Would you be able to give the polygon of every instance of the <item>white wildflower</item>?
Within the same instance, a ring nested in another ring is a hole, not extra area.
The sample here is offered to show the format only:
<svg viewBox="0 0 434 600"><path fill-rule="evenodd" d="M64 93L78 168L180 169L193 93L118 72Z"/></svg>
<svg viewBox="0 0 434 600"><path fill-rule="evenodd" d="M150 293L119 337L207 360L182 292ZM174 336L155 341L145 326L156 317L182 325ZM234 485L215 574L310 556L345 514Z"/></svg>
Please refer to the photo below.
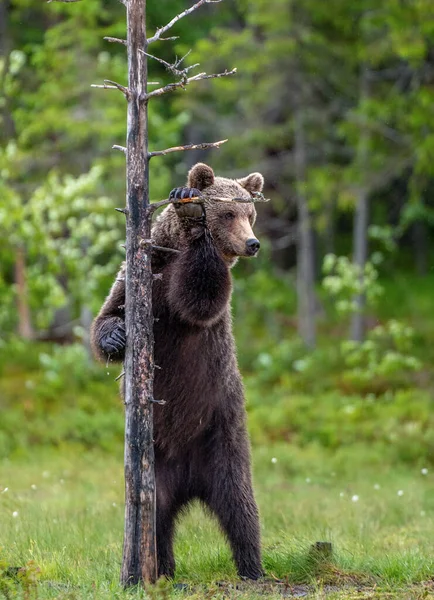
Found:
<svg viewBox="0 0 434 600"><path fill-rule="evenodd" d="M277 459L276 457L273 457L272 456L271 461L273 464L277 463Z"/></svg>
<svg viewBox="0 0 434 600"><path fill-rule="evenodd" d="M428 469L426 468L422 468L421 470L421 474L425 476L426 475L428 474Z"/></svg>
<svg viewBox="0 0 434 600"><path fill-rule="evenodd" d="M353 503L354 502L358 502L359 500L359 496L357 495L353 495L351 499Z"/></svg>

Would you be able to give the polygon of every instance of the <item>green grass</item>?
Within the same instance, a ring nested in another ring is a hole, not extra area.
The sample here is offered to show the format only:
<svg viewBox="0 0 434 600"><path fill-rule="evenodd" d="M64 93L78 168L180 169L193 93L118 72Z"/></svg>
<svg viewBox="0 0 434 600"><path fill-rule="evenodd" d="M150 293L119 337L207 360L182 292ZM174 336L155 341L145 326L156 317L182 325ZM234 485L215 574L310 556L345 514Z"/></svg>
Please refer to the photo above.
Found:
<svg viewBox="0 0 434 600"><path fill-rule="evenodd" d="M397 469L388 464L369 467L369 448L360 447L344 453L328 453L318 446L311 445L302 450L285 443L269 447L258 447L254 452L256 492L261 512L264 564L268 577L284 578L289 586L309 586L313 596L324 593L355 594L357 587L374 594L393 593L397 597L408 598L410 593L430 593L426 583L432 576L434 569L432 542L434 511L434 472L423 475L419 469ZM117 457L101 452L88 452L72 447L59 453L37 452L31 460L3 462L0 469L0 502L1 560L10 567L22 567L32 561L40 569L36 591L39 598L116 598L131 595L120 591L118 584L122 545L123 509L122 448ZM281 597L283 584L272 586L268 583L259 586L243 584L238 591L235 586L237 578L228 547L214 522L197 505L180 520L176 542L177 569L176 582L191 585L190 592L171 591L169 596L220 598L219 594L229 593L233 598ZM330 541L333 545L333 563L317 564L309 554L311 545L317 541ZM12 578L3 577L17 594L21 588ZM155 593L162 598L170 592L165 586Z"/></svg>
<svg viewBox="0 0 434 600"><path fill-rule="evenodd" d="M434 598L434 373L433 276L422 279L402 277L387 282L377 314L380 321L393 317L409 322L416 330L413 352L424 361L424 371L405 380L370 381L367 391L344 385L333 354L335 342L344 331L342 324L324 317L320 324L321 343L311 370L301 371L293 367L307 355L293 334L292 305L288 302L289 286L267 278L267 293L257 295L238 289L237 332L245 378L249 423L253 444L255 486L261 517L265 581L255 585L238 580L228 547L215 522L196 504L180 521L176 541L177 572L175 582L164 582L145 593L152 600L175 598L260 600L307 594L309 598L418 600ZM80 346L59 347L15 341L0 346L0 598L29 598L69 600L144 598L143 590L122 591L118 586L123 532L123 416L114 379L119 370L94 367ZM332 560L315 558L310 548L319 540L333 543ZM259 274L242 280L244 286L264 287ZM185 589L174 589L174 584L186 584Z"/></svg>

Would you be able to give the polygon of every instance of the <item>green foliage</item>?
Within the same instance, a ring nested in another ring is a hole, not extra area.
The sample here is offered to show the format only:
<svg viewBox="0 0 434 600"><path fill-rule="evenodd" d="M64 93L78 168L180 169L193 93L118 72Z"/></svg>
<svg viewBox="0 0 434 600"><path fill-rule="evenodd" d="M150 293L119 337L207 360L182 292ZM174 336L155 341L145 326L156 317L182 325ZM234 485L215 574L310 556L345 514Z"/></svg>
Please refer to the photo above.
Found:
<svg viewBox="0 0 434 600"><path fill-rule="evenodd" d="M390 386L405 385L409 374L421 370L422 362L412 354L414 334L412 327L393 319L382 324L378 324L369 330L366 339L362 342L341 339L335 358L341 365L341 384L354 389L375 389L378 384L383 388L389 381ZM322 284L334 302L334 307L340 318L358 311L354 295L363 294L366 299L366 310L370 310L383 292L383 288L378 282L378 272L369 260L365 265L363 271L358 266L353 264L345 257L337 257L333 255L326 255L324 262L323 269L326 274ZM304 368L312 370L317 362L315 353L307 360ZM388 235L377 231L378 237L388 243L390 239Z"/></svg>
<svg viewBox="0 0 434 600"><path fill-rule="evenodd" d="M415 332L409 327L397 321L392 320L383 325L378 325L369 332L366 340L360 343L349 340L342 342L341 348L343 363L347 369L342 375L343 380L357 387L357 385L365 386L377 378L387 379L399 374L401 380L405 383L406 376L413 371L419 371L422 367L422 362L412 355L412 341Z"/></svg>
<svg viewBox="0 0 434 600"><path fill-rule="evenodd" d="M381 293L381 286L377 283L378 273L371 262L366 262L362 270L358 265L353 264L345 255L340 257L330 254L325 256L323 266L323 270L326 275L322 282L325 290L335 301L335 309L343 316L356 311L357 307L353 298L356 294L365 294L369 307L373 304Z"/></svg>
<svg viewBox="0 0 434 600"><path fill-rule="evenodd" d="M66 347L30 344L18 339L0 347L2 374L0 381L0 409L2 413L2 422L0 428L0 456L5 457L17 454L27 454L34 445L54 448L67 444L88 448L99 447L109 451L123 440L123 411L118 395L118 387L114 380L119 373L115 369L104 369L92 362L82 344L75 344Z"/></svg>
<svg viewBox="0 0 434 600"><path fill-rule="evenodd" d="M77 307L88 306L90 298L95 301L94 310L98 306L97 293L107 285L117 268L120 257L119 245L123 237L122 229L113 209L113 201L105 196L97 195L103 175L103 168L95 166L91 171L76 178L66 175L61 178L55 170L49 173L44 183L35 189L26 201L14 192L10 184L9 203L0 207L0 235L9 240L7 259L2 262L3 280L7 277L14 258L14 249L24 246L29 264L28 271L29 303L32 308L36 325L40 328L47 327L53 316L54 311L68 302ZM11 142L0 156L0 163L13 165L18 161L16 148L11 149ZM10 289L4 286L5 297L0 298L2 304L9 303L9 310L3 310L4 319L0 323L1 330L6 328L10 305L15 299ZM4 178L2 186L7 187L9 182Z"/></svg>
<svg viewBox="0 0 434 600"><path fill-rule="evenodd" d="M287 389L274 386L269 393L273 400L267 399L249 386L249 419L251 431L256 444L285 441L297 447L305 448L312 444L317 444L326 451L350 452L355 445L370 446L377 455L377 461L385 460L395 464L411 464L415 465L432 464L434 445L432 406L430 395L413 389L407 391L387 392L382 396L376 397L372 394L364 397L352 395L348 396L334 392L313 396L302 395L298 393L289 393Z"/></svg>
<svg viewBox="0 0 434 600"><path fill-rule="evenodd" d="M56 3L33 6L25 1L15 3L5 17L5 54L0 57L0 194L2 201L0 212L0 236L9 241L0 248L0 330L2 337L15 330L17 322L14 266L18 249L24 252L29 303L34 329L46 330L58 308L68 307L71 320L79 317L83 308L97 310L122 259L118 247L125 234L123 217L113 212L114 207L123 205L125 184L125 160L123 154L110 150L113 143L124 144L126 125L126 105L121 94L90 89L91 84L101 82L105 77L124 82L127 66L124 48L110 46L101 38L105 35L122 36L123 7L115 5L109 9L99 0L89 0L86 7L76 4L72 7ZM153 103L149 111L151 147L162 148L180 143L180 130L186 122L186 114L169 115L167 103ZM171 172L166 161L152 163L151 193L156 200L165 197L170 186ZM22 22L32 23L32 27L22 28ZM150 21L155 17L151 10Z"/></svg>

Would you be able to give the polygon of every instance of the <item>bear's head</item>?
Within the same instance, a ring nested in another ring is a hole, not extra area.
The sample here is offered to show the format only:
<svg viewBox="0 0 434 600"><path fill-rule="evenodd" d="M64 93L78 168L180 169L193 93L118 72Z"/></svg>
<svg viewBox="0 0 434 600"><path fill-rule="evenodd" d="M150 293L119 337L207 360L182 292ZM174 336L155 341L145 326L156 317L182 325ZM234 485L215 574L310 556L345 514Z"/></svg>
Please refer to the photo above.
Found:
<svg viewBox="0 0 434 600"><path fill-rule="evenodd" d="M252 229L256 219L256 211L253 202L244 203L230 202L234 198L240 198L251 199L254 192L261 192L264 184L263 176L259 173L252 173L245 177L237 180L215 176L212 168L202 163L197 163L189 172L187 186L200 190L205 200L205 207L208 225L216 245L227 263L232 266L238 257L248 257L255 256L259 250L260 244Z"/></svg>

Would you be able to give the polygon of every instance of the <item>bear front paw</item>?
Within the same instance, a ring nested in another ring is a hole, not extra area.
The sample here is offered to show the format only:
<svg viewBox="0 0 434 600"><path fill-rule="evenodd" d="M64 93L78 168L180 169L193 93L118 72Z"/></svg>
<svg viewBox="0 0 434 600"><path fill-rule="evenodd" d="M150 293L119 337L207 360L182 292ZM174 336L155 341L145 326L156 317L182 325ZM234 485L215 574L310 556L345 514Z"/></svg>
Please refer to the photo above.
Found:
<svg viewBox="0 0 434 600"><path fill-rule="evenodd" d="M116 327L105 335L100 339L100 346L105 355L109 355L115 357L123 355L126 345L126 334L125 327L124 323L120 322Z"/></svg>
<svg viewBox="0 0 434 600"><path fill-rule="evenodd" d="M181 200L194 198L203 196L198 189L194 188L182 187L178 187L180 188L175 188L170 192L169 199L177 199Z"/></svg>
<svg viewBox="0 0 434 600"><path fill-rule="evenodd" d="M187 219L202 220L205 216L205 210L202 203L190 200L193 198L200 198L202 195L198 189L194 188L174 188L171 192L169 198L172 199L179 200L179 203L175 201L174 205L178 217L182 219Z"/></svg>

